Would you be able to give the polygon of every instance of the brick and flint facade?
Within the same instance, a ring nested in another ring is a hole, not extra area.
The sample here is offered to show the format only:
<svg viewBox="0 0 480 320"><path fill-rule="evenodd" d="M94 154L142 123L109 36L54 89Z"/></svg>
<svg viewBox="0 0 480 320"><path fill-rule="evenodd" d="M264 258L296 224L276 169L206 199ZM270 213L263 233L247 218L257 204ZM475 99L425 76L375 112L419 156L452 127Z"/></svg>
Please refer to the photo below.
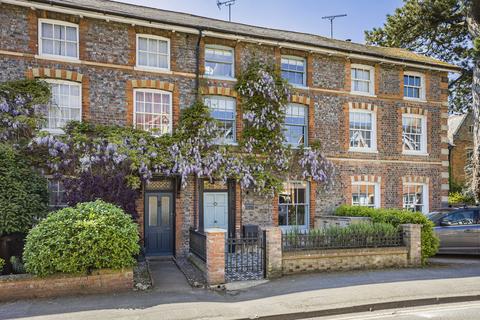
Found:
<svg viewBox="0 0 480 320"><path fill-rule="evenodd" d="M466 171L466 167L469 163L473 154L473 115L470 111L469 113L458 115L451 115L448 120L449 157L450 167L450 179L451 187L460 187L464 185L468 182L468 174Z"/></svg>
<svg viewBox="0 0 480 320"><path fill-rule="evenodd" d="M455 66L400 50L372 47L310 35L254 27L154 9L140 9L136 6L105 1L88 0L76 3L68 0L44 1L7 0L0 3L0 81L28 78L46 79L59 84L58 90L70 90L81 120L104 124L148 126L147 115L135 112L137 99L157 99L170 108L167 112L168 122L162 130L175 130L182 109L192 105L196 98L197 86L201 95L221 101L222 106L233 106L233 140L242 135L242 106L234 89L236 77L253 58L273 63L283 71L298 63L303 67L292 97L293 111L305 118L303 142L320 141L323 153L334 163L337 172L332 189L326 190L312 182L298 181L300 174L293 169L289 174L289 181L297 181L292 190L301 190L302 208L306 213L298 221L306 227L313 227L314 217L331 213L339 205L344 203L387 207L401 207L412 203L421 191L422 205L413 207L426 212L447 202L448 186L447 99L448 72L456 72ZM159 191L173 193L174 251L178 256L188 252L190 228L203 229L205 221L205 193L218 194L224 191L228 204L228 228L230 234L240 234L243 225L275 226L286 224L282 194L269 198L248 190L241 190L234 180L223 186L191 178L186 189L179 189L178 181L156 182L143 187L145 193ZM206 76L206 51L210 48L232 53L229 77ZM144 238L144 211L148 202L142 198L138 203L140 231ZM409 132L410 151L405 149L405 129L407 125ZM147 56L153 49L157 55Z"/></svg>

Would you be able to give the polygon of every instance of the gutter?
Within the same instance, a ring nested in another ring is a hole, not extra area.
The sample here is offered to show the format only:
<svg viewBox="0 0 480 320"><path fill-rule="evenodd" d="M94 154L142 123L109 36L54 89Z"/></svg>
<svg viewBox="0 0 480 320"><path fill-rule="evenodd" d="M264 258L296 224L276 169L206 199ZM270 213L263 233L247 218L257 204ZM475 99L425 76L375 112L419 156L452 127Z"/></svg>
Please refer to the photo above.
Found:
<svg viewBox="0 0 480 320"><path fill-rule="evenodd" d="M198 40L196 46L196 68L195 83L195 87L197 100L201 99L200 98L200 48L201 40L203 36L203 29L198 29Z"/></svg>
<svg viewBox="0 0 480 320"><path fill-rule="evenodd" d="M449 67L436 64L406 59L391 57L374 53L367 53L357 50L350 50L338 48L334 48L323 45L313 45L310 43L292 40L288 42L284 39L275 38L263 36L253 36L244 33L226 34L224 29L201 26L194 26L182 23L175 23L169 22L159 19L147 20L131 14L123 13L114 13L103 10L89 10L79 5L69 4L55 4L49 0L35 0L31 1L17 0L0 0L0 3L4 3L36 9L51 11L80 16L80 17L87 16L92 18L144 26L182 32L192 34L198 34L198 30L201 28L206 36L211 35L209 36L240 41L264 44L313 52L325 53L331 55L345 56L349 58L355 58L414 67L439 71L459 73L462 69L455 66ZM77 12L70 11L75 9Z"/></svg>

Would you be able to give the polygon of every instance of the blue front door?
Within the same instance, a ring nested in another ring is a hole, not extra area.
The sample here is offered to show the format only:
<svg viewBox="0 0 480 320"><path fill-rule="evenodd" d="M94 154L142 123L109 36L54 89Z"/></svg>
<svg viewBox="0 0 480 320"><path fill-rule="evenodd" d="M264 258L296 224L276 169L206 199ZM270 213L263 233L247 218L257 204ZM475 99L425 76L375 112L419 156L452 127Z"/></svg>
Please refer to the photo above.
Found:
<svg viewBox="0 0 480 320"><path fill-rule="evenodd" d="M223 229L228 230L228 192L204 192L204 229L213 228L219 228Z"/></svg>
<svg viewBox="0 0 480 320"><path fill-rule="evenodd" d="M173 221L174 217L173 212L173 197L172 193L158 192L153 193L145 193L145 249L147 255L173 255Z"/></svg>

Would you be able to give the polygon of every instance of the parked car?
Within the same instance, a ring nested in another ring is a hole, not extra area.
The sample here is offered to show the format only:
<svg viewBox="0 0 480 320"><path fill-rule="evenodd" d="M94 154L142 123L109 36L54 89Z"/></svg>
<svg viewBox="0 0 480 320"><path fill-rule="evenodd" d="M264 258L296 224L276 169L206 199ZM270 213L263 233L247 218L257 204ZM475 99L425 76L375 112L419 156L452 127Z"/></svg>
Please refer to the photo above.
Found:
<svg viewBox="0 0 480 320"><path fill-rule="evenodd" d="M465 207L461 208L451 208L439 210L432 212L427 215L428 218L435 223L435 231L440 240L440 246L439 253L458 254L480 254L480 207Z"/></svg>

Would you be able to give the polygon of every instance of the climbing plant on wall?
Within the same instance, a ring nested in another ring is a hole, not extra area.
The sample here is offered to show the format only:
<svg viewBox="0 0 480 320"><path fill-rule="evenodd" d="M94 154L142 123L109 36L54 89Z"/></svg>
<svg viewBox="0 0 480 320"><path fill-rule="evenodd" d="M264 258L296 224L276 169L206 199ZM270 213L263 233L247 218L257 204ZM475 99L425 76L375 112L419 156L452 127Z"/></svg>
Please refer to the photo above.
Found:
<svg viewBox="0 0 480 320"><path fill-rule="evenodd" d="M50 100L50 89L46 82L34 80L21 80L15 81L0 83L0 142L13 144L19 146L28 142L42 126L45 120L44 113L38 111Z"/></svg>
<svg viewBox="0 0 480 320"><path fill-rule="evenodd" d="M144 182L149 180L156 174L164 176L180 176L183 188L187 185L189 176L203 177L225 181L230 178L236 179L244 190L250 188L265 194L272 194L281 190L283 181L287 179L287 174L294 167L300 171L298 179L310 179L327 185L333 172L333 166L320 152L318 144L314 144L311 148L293 149L286 144L283 132L286 106L290 99L291 89L272 66L253 61L243 74L239 76L236 88L242 104L244 128L237 146L219 144L221 133L217 125L217 121L211 117L208 107L198 100L190 107L183 110L178 126L173 133L157 136L148 132L129 127L95 125L90 123L70 122L65 129L65 134L54 136L43 133L34 138L30 146L35 153L43 156L37 165L43 166L59 179L68 181L67 185L75 186L71 191L95 195L100 193L77 190L82 186L87 188L104 184L106 188L117 185L119 180L124 179L126 185L132 190L138 190ZM126 202L134 202L140 193L124 193L124 189L120 194L129 194L133 201L104 199L121 205ZM123 208L131 213L131 208ZM82 179L75 184L75 179Z"/></svg>

